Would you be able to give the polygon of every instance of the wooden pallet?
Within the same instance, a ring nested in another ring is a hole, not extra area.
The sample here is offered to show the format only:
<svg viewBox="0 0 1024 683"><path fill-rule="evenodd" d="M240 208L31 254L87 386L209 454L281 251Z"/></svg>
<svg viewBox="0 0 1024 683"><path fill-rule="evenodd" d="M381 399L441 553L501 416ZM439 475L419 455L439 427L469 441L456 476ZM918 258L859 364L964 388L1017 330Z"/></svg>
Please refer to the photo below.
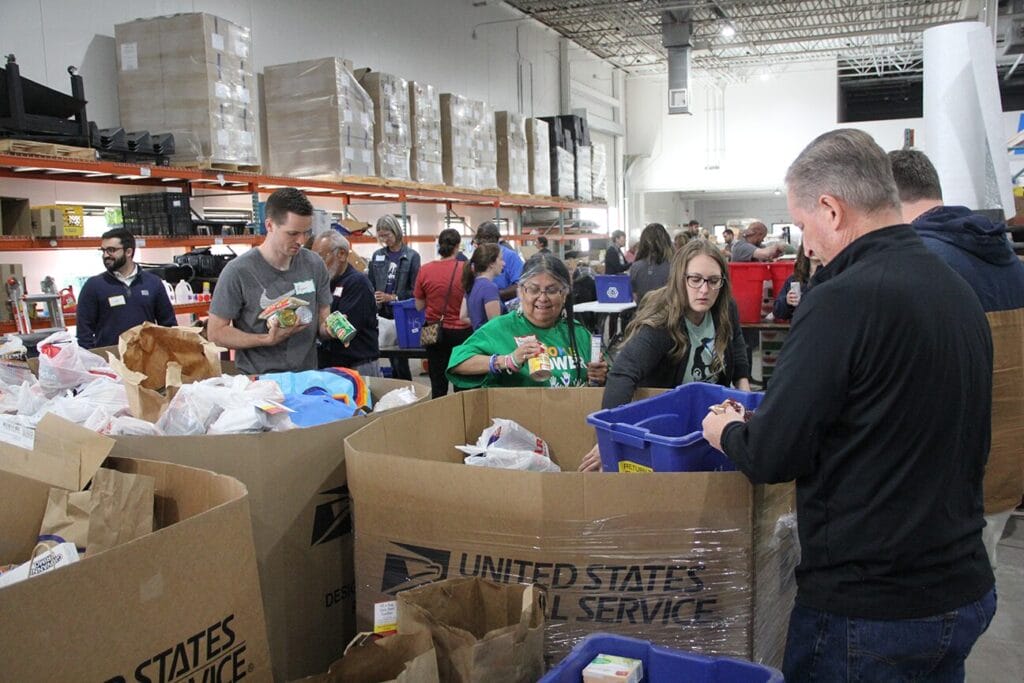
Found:
<svg viewBox="0 0 1024 683"><path fill-rule="evenodd" d="M84 148L58 144L28 140L10 139L0 139L0 153L26 155L92 161L96 159L96 151L91 148Z"/></svg>
<svg viewBox="0 0 1024 683"><path fill-rule="evenodd" d="M187 168L193 168L203 170L223 171L233 173L262 174L262 165L239 164L205 159L180 159L172 157L171 162L172 166Z"/></svg>

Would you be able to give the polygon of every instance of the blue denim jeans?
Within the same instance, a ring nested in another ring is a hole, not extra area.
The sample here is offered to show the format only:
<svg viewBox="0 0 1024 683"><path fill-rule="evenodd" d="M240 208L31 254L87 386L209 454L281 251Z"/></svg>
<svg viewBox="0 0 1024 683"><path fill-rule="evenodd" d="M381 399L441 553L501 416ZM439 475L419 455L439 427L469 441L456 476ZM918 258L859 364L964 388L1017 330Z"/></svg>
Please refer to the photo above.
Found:
<svg viewBox="0 0 1024 683"><path fill-rule="evenodd" d="M877 620L852 618L799 606L794 606L789 625L783 669L787 683L840 681L849 682L899 681L964 682L964 662L977 639L988 628L996 609L995 589L979 600L952 611L927 618L899 620Z"/></svg>

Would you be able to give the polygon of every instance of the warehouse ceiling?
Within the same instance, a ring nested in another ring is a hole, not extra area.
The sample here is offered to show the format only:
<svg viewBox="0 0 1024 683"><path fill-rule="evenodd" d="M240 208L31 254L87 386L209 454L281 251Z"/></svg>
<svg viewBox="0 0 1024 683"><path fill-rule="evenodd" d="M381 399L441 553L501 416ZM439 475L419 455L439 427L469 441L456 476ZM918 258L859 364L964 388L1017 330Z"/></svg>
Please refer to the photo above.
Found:
<svg viewBox="0 0 1024 683"><path fill-rule="evenodd" d="M836 58L841 79L916 74L922 71L922 32L929 27L961 20L985 20L985 11L993 11L996 3L983 0L728 0L679 2L668 0L507 0L507 4L548 26L593 53L632 74L659 73L666 71L666 51L661 42L663 21L691 21L692 69L694 77L732 83L786 68L792 64Z"/></svg>

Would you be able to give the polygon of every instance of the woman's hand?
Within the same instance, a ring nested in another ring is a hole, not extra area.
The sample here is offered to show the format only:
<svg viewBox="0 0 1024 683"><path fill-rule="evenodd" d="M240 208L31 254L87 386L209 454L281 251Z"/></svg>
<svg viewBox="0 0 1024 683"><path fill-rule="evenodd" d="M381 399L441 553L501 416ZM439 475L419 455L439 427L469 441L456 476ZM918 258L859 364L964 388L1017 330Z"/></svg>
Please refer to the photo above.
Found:
<svg viewBox="0 0 1024 683"><path fill-rule="evenodd" d="M539 342L534 340L530 340L517 347L511 354L516 362L517 365L522 366L529 358L539 356L547 352L544 345Z"/></svg>
<svg viewBox="0 0 1024 683"><path fill-rule="evenodd" d="M578 472L602 471L599 449L598 445L595 445L583 458L578 468Z"/></svg>
<svg viewBox="0 0 1024 683"><path fill-rule="evenodd" d="M790 289L787 294L786 298L786 302L790 307L795 307L799 304L800 300L800 296L797 292L792 289Z"/></svg>
<svg viewBox="0 0 1024 683"><path fill-rule="evenodd" d="M606 382L608 371L608 365L606 361L601 360L592 362L587 365L587 370L588 382L592 385L599 386L603 386Z"/></svg>

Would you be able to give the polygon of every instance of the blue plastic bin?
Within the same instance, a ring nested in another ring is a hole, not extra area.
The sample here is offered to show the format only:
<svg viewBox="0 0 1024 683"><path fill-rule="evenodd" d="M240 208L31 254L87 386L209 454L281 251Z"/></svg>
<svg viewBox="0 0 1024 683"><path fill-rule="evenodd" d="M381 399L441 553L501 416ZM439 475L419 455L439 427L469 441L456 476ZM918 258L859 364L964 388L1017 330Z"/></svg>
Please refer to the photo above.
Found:
<svg viewBox="0 0 1024 683"><path fill-rule="evenodd" d="M392 307L396 328L398 344L399 348L416 348L420 346L420 335L425 319L425 312L416 310L414 298L393 302Z"/></svg>
<svg viewBox="0 0 1024 683"><path fill-rule="evenodd" d="M642 640L605 634L592 634L580 642L563 661L554 667L541 679L539 683L580 683L584 668L599 654L604 654L638 659L643 661L644 683L676 683L680 681L692 681L702 683L782 683L784 679L780 671L770 667L730 658L712 657L684 652L654 645Z"/></svg>
<svg viewBox="0 0 1024 683"><path fill-rule="evenodd" d="M756 409L763 399L763 393L750 393L706 383L688 383L659 395L589 415L586 420L595 427L604 472L651 472L733 471L735 467L724 454L714 448L703 438L701 424L710 406L732 398L749 410Z"/></svg>
<svg viewBox="0 0 1024 683"><path fill-rule="evenodd" d="M633 302L630 279L628 275L596 275L595 278L597 293L597 301L600 303L628 303Z"/></svg>

